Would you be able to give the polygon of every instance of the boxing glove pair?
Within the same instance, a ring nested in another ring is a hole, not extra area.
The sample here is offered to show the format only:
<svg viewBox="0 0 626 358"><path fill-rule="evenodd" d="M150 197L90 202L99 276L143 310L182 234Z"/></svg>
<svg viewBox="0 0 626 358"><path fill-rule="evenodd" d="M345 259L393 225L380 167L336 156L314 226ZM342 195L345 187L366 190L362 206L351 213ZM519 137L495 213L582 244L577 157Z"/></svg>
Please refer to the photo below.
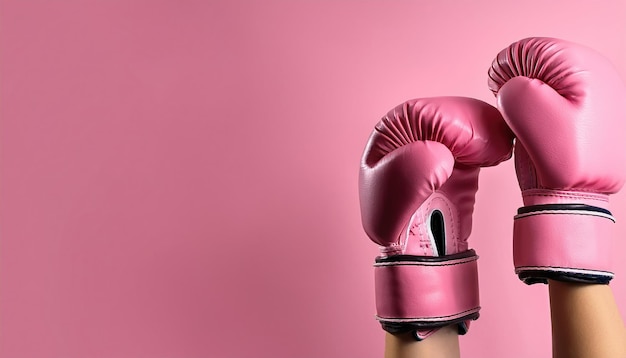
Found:
<svg viewBox="0 0 626 358"><path fill-rule="evenodd" d="M381 246L381 255L374 260L377 318L385 330L392 333L413 332L416 339L424 339L441 327L456 324L460 334L466 333L470 321L478 318L480 307L478 290L477 255L468 245L480 167L495 165L510 158L514 150L515 166L524 205L514 217L513 250L515 271L526 284L555 280L607 284L613 276L610 265L612 216L608 206L608 196L622 188L626 174L626 151L613 148L612 144L623 144L626 134L618 129L626 118L626 88L612 65L598 53L584 46L553 38L530 38L514 43L499 53L489 70L489 87L497 97L497 108L475 99L456 97L427 98L408 101L391 110L377 125L369 139L362 157L359 179L359 192L363 227L370 239Z"/></svg>

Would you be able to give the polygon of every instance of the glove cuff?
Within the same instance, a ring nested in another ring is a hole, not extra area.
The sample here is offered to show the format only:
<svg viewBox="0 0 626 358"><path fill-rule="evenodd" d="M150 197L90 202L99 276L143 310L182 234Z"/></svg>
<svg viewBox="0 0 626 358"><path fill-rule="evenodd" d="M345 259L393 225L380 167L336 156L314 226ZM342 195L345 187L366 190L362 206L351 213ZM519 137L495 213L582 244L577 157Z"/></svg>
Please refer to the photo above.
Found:
<svg viewBox="0 0 626 358"><path fill-rule="evenodd" d="M514 221L513 251L515 271L523 282L528 284L539 283L547 283L547 279L574 282L607 284L613 277L610 260L612 247L612 225L615 220L610 211L604 208L580 203L572 204L559 203L526 206L519 209Z"/></svg>
<svg viewBox="0 0 626 358"><path fill-rule="evenodd" d="M473 249L457 254L442 256L425 256L399 255L377 258L375 264L375 278L377 317L386 331L393 333L430 329L477 319L480 313L477 262L478 257Z"/></svg>
<svg viewBox="0 0 626 358"><path fill-rule="evenodd" d="M522 196L525 207L540 205L553 204L583 204L603 208L608 208L609 201L609 197L607 194L590 192L567 190L541 189L527 189L522 191Z"/></svg>

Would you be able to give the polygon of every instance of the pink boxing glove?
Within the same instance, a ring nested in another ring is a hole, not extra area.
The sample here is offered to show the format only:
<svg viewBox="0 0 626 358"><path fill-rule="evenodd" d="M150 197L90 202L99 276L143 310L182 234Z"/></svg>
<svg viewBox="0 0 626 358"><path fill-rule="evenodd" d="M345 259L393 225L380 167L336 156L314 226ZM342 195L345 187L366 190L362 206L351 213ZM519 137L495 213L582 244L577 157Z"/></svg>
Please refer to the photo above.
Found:
<svg viewBox="0 0 626 358"><path fill-rule="evenodd" d="M614 148L626 140L623 124L626 119L626 89L614 67L602 56L589 48L562 40L549 38L529 38L514 43L500 52L489 70L489 87L497 97L498 107L517 138L515 146L515 165L524 205L515 217L513 240L515 271L526 284L541 282L546 283L548 279L592 283L608 283L613 276L610 263L613 218L609 209L608 195L617 192L624 183L626 164L626 150Z"/></svg>
<svg viewBox="0 0 626 358"><path fill-rule="evenodd" d="M363 227L370 238L381 247L382 254L375 260L375 282L377 317L386 331L393 333L413 332L417 340L427 337L440 327L452 324L459 324L459 333L465 334L469 321L478 318L480 307L478 289L477 254L468 248L467 240L471 231L473 210L478 183L479 167L495 165L511 157L513 137L496 108L478 100L458 97L420 99L408 101L391 110L378 124L370 137L361 160L359 191Z"/></svg>

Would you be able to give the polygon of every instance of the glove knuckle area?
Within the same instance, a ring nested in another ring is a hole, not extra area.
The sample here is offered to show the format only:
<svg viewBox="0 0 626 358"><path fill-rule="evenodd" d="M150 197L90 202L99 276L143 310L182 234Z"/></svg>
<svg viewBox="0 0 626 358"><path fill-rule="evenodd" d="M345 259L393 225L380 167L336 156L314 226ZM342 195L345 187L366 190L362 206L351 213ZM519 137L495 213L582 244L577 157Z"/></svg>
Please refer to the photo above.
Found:
<svg viewBox="0 0 626 358"><path fill-rule="evenodd" d="M577 68L575 59L570 48L575 45L565 41L552 38L539 37L537 38L527 38L516 42L501 51L494 60L489 71L489 88L496 94L507 81L515 77L522 76L540 80L546 83L563 96L568 90L572 90L573 78L581 69Z"/></svg>
<svg viewBox="0 0 626 358"><path fill-rule="evenodd" d="M618 75L609 61L596 51L585 46L560 39L544 37L531 37L516 42L501 51L493 61L488 73L488 87L496 96L504 85L512 78L521 76L540 80L548 85L561 96L572 102L583 103L583 99L605 87L606 81L613 82Z"/></svg>
<svg viewBox="0 0 626 358"><path fill-rule="evenodd" d="M486 103L472 98L458 97L434 97L409 100L399 105L387 113L376 126L375 131L370 139L367 161L370 166L398 148L420 141L432 141L440 143L447 147L458 162L462 164L479 166L494 165L509 158L511 154L513 136L496 108Z"/></svg>

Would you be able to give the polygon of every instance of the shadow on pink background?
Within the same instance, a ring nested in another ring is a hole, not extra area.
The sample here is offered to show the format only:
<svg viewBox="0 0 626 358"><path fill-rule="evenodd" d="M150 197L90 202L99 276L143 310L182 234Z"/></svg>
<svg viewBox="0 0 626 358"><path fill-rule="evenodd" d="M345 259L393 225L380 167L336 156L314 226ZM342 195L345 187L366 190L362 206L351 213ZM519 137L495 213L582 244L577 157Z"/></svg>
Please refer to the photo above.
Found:
<svg viewBox="0 0 626 358"><path fill-rule="evenodd" d="M441 95L465 95L496 103L487 86L487 68L499 50L524 36L556 36L589 45L610 57L626 78L626 1L588 1L412 1L177 1L13 0L0 4L1 76L0 175L0 354L1 358L310 357L381 357L384 333L374 319L373 260L378 251L361 229L357 192L358 162L367 137L380 117L395 105L410 98ZM461 341L464 357L547 357L551 353L546 286L523 286L513 273L511 253L512 216L521 202L511 161L482 172L470 245L480 253L481 317ZM626 193L612 196L612 208L617 217L615 254L617 278L611 283L623 316L626 312Z"/></svg>

